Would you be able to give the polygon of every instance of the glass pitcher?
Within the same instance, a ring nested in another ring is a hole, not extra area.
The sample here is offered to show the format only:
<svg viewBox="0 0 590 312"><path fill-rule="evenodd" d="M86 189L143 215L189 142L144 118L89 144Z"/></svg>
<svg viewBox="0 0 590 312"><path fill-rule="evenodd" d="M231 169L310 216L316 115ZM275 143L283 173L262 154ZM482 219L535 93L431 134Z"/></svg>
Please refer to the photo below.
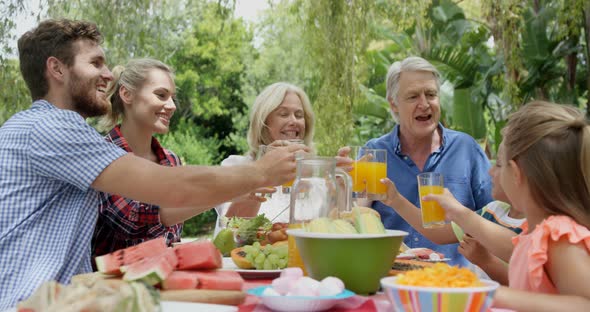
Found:
<svg viewBox="0 0 590 312"><path fill-rule="evenodd" d="M296 178L291 190L290 207L290 219L289 228L302 228L304 224L318 218L323 217L339 218L340 213L345 212L350 212L351 208L351 188L352 182L350 176L343 170L336 167L336 159L332 157L313 157L301 159L297 161L297 165ZM303 263L300 256L293 237L289 237L288 242L288 247L289 251L288 262L289 267L300 267L305 271ZM343 186L336 181L339 176L343 182Z"/></svg>

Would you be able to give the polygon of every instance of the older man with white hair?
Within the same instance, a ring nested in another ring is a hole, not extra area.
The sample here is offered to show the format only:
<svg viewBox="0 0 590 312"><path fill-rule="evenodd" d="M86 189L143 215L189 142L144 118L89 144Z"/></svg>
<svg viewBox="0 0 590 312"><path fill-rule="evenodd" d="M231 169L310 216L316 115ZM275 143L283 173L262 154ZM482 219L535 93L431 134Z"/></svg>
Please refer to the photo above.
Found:
<svg viewBox="0 0 590 312"><path fill-rule="evenodd" d="M492 200L491 192L492 186L490 177L487 172L490 167L490 163L483 151L472 137L464 133L445 128L440 122L441 113L439 99L439 73L431 63L420 57L409 57L399 62L392 63L387 75L387 97L393 117L398 123L390 133L366 142L368 148L383 149L387 150L387 177L395 183L399 193L416 206L420 208L417 180L417 175L424 172L438 172L443 174L445 187L449 189L461 204L473 210L479 210ZM426 247L442 253L451 259L451 263L463 265L469 263L457 250L458 244L438 245L423 236L400 216L395 210L378 201L371 203L372 208L379 212L386 228L402 230L409 232L404 242L411 248Z"/></svg>

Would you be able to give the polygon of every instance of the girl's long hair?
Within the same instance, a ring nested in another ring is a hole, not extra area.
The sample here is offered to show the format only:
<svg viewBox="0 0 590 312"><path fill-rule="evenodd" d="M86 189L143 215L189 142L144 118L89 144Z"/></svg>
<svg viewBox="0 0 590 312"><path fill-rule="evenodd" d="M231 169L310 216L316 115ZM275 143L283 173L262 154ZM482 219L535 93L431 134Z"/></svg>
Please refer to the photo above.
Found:
<svg viewBox="0 0 590 312"><path fill-rule="evenodd" d="M550 214L570 216L580 224L590 228L590 126L581 111L571 106L537 101L527 104L509 117L509 121L503 131L505 160L515 160L522 169L530 186L530 190L537 203L546 209Z"/></svg>

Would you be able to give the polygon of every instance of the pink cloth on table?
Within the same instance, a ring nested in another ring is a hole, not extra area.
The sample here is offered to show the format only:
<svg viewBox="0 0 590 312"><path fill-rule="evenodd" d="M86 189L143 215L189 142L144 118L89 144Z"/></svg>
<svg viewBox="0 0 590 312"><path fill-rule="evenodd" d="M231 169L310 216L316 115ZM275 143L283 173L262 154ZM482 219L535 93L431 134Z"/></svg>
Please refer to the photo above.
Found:
<svg viewBox="0 0 590 312"><path fill-rule="evenodd" d="M528 233L528 224L523 227L523 232L519 235L513 238L514 250L509 265L509 284L511 288L529 291L544 293L553 294L558 292L555 286L550 279L545 270L544 266L548 259L548 246L551 241L557 241L565 237L572 244L582 244L590 253L590 230L576 222L572 218L565 216L550 216L535 227L532 232Z"/></svg>
<svg viewBox="0 0 590 312"><path fill-rule="evenodd" d="M386 300L355 295L355 296L342 300L329 310L335 312L359 311L364 312L379 312L392 311L392 305ZM259 298L249 295L244 303L238 306L238 312L270 312L272 310L263 305Z"/></svg>

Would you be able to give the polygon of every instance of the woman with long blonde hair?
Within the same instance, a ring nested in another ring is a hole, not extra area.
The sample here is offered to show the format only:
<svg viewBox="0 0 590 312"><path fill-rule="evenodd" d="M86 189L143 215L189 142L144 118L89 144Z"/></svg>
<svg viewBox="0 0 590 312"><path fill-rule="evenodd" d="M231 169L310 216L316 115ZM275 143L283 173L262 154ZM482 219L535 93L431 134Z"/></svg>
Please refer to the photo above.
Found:
<svg viewBox="0 0 590 312"><path fill-rule="evenodd" d="M107 92L111 105L108 114L100 120L103 127L111 129L105 137L106 141L113 143L128 152L164 166L182 166L181 160L176 154L160 145L154 134L164 134L168 132L171 119L176 109L175 101L176 91L173 72L170 67L157 60L144 58L131 60L124 66L116 66L113 70L114 79L109 85ZM115 194L100 193L99 216L92 242L93 256L99 256L123 248L129 247L157 237L165 237L168 244L180 241L183 221L207 209L178 208L168 209L128 198Z"/></svg>
<svg viewBox="0 0 590 312"><path fill-rule="evenodd" d="M280 146L287 144L291 140L300 140L313 150L314 119L315 119L310 102L305 92L300 88L292 84L284 82L277 82L266 87L257 97L251 109L249 120L248 138L249 150L245 155L232 155L222 161L221 166L229 166L242 164L255 161L261 145ZM289 222L289 212L286 208L289 202L289 194L283 194L281 185L275 189L268 188L265 192L273 192L272 197L268 200L264 197L252 195L243 197L216 207L219 216L228 216L249 217L264 213L266 217L277 222Z"/></svg>

